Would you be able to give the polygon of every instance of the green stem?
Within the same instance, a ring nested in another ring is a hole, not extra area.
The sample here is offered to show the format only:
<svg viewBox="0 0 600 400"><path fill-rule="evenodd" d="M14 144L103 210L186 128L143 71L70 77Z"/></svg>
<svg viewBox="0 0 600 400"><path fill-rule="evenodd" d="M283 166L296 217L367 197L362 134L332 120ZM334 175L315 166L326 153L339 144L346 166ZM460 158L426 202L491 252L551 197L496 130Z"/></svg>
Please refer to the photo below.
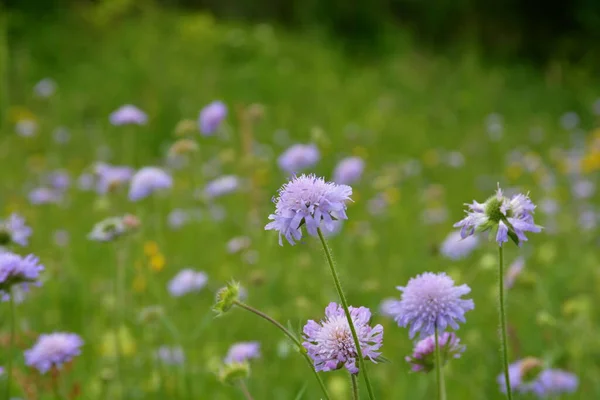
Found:
<svg viewBox="0 0 600 400"><path fill-rule="evenodd" d="M122 366L122 357L121 328L123 324L123 310L125 306L124 301L125 270L124 272L125 264L123 259L124 257L121 248L117 247L119 244L123 247L124 243L120 243L116 245L116 264L115 287L114 291L116 310L115 308L114 323L114 345L116 364L116 382L121 390L121 376L124 372Z"/></svg>
<svg viewBox="0 0 600 400"><path fill-rule="evenodd" d="M52 376L52 387L54 396L56 400L61 400L62 398L61 393L60 395L59 377L59 373L58 371L54 366L51 372Z"/></svg>
<svg viewBox="0 0 600 400"><path fill-rule="evenodd" d="M355 374L350 374L351 376L353 400L359 400L359 396L357 379Z"/></svg>
<svg viewBox="0 0 600 400"><path fill-rule="evenodd" d="M436 361L435 363L436 375L438 390L438 400L446 400L445 386L442 368L443 368L440 351L438 330L436 326L434 333L435 345L435 357Z"/></svg>
<svg viewBox="0 0 600 400"><path fill-rule="evenodd" d="M367 372L359 340L352 320L347 301L342 288L341 283L334 264L331 252L320 228L318 228L318 234L324 249L331 273L345 313L352 335L358 356L359 368L363 375L367 388L368 393L371 400L375 399L369 378Z"/></svg>
<svg viewBox="0 0 600 400"><path fill-rule="evenodd" d="M9 399L11 398L11 384L12 380L13 358L13 350L15 342L15 335L16 328L15 313L16 315L15 307L14 294L11 287L8 290L10 313L10 333L8 354L7 367L7 374L6 378L7 382L6 387L6 398Z"/></svg>
<svg viewBox="0 0 600 400"><path fill-rule="evenodd" d="M245 385L245 381L240 379L238 382L240 388L243 393L245 398L248 400L253 400L253 398L248 389L246 383Z"/></svg>
<svg viewBox="0 0 600 400"><path fill-rule="evenodd" d="M502 358L506 388L507 399L512 400L512 391L510 383L509 370L508 356L507 333L506 320L505 301L503 256L503 247L499 245L499 251L498 255L499 261L499 296L500 318L501 338Z"/></svg>
<svg viewBox="0 0 600 400"><path fill-rule="evenodd" d="M266 320L275 326L285 334L296 346L307 362L314 374L320 386L324 396L326 400L330 400L330 398L324 383L317 371L315 369L312 361L308 355L305 348L299 340L287 329L283 325L266 314L244 303L239 301L235 301L234 304L241 308L251 312Z"/></svg>

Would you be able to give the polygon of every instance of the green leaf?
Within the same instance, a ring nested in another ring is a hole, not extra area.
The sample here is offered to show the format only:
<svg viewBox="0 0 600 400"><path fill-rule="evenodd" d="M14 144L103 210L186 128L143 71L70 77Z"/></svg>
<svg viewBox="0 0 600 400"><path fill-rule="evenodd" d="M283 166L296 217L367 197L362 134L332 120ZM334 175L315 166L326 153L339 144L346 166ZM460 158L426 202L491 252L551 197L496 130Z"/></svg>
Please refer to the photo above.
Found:
<svg viewBox="0 0 600 400"><path fill-rule="evenodd" d="M307 386L306 382L295 397L295 400L299 400L301 399L303 395L306 390Z"/></svg>

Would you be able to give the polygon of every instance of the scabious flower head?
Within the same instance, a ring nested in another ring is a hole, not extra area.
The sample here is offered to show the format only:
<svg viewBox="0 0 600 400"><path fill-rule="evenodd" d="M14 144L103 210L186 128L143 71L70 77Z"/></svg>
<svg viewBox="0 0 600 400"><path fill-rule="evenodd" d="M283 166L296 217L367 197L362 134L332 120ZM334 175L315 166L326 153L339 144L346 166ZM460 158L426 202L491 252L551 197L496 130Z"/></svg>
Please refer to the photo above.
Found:
<svg viewBox="0 0 600 400"><path fill-rule="evenodd" d="M4 301L8 300L10 297L11 288L17 285L23 290L27 290L29 285L40 285L39 278L40 272L44 271L44 266L40 264L38 258L31 254L25 257L9 252L0 253L0 295Z"/></svg>
<svg viewBox="0 0 600 400"><path fill-rule="evenodd" d="M412 339L418 331L423 336L433 335L435 328L441 333L449 326L455 330L459 328L458 322L465 322L465 312L474 309L474 302L470 299L462 299L462 296L467 294L472 290L465 284L454 287L454 281L444 273L435 274L427 272L410 279L405 287L396 287L402 292L402 297L394 309L396 322L402 327L410 326L409 335Z"/></svg>
<svg viewBox="0 0 600 400"><path fill-rule="evenodd" d="M38 187L30 191L28 195L29 202L34 205L49 204L55 204L60 203L62 199L62 195L59 191L55 190L45 187Z"/></svg>
<svg viewBox="0 0 600 400"><path fill-rule="evenodd" d="M574 393L577 389L579 384L579 380L577 376L571 373L558 369L546 369L541 372L532 384L532 391L541 398L552 398L567 393Z"/></svg>
<svg viewBox="0 0 600 400"><path fill-rule="evenodd" d="M134 169L126 166L115 166L105 163L97 163L94 167L94 172L96 176L96 191L100 194L105 194L114 190L130 181L135 171Z"/></svg>
<svg viewBox="0 0 600 400"><path fill-rule="evenodd" d="M168 289L171 295L175 297L179 297L191 292L197 292L204 288L208 279L207 275L203 272L198 272L192 269L182 269L168 284Z"/></svg>
<svg viewBox="0 0 600 400"><path fill-rule="evenodd" d="M466 217L453 226L461 228L461 236L465 238L472 235L476 232L482 232L494 229L496 232L496 240L499 246L511 239L518 245L527 240L524 232L541 232L541 227L535 224L533 218L534 211L536 207L526 194L516 194L509 198L504 196L502 190L498 187L496 194L482 204L475 201L471 204L467 204L469 210Z"/></svg>
<svg viewBox="0 0 600 400"><path fill-rule="evenodd" d="M288 174L295 174L312 167L320 160L320 153L317 147L313 144L303 145L305 144L295 144L290 147L279 156L278 161L279 167Z"/></svg>
<svg viewBox="0 0 600 400"><path fill-rule="evenodd" d="M396 298L390 298L392 297L382 300L379 306L379 312L382 316L390 318L394 318L395 316L395 308L398 301Z"/></svg>
<svg viewBox="0 0 600 400"><path fill-rule="evenodd" d="M133 215L126 214L126 215L118 217L110 217L96 224L88 235L88 239L95 241L106 242L112 241L119 237L132 232L138 228L140 224L139 220Z"/></svg>
<svg viewBox="0 0 600 400"><path fill-rule="evenodd" d="M23 217L13 212L8 218L0 221L0 246L4 246L12 244L17 244L21 246L26 246L28 243L28 239L32 233L32 229L26 225Z"/></svg>
<svg viewBox="0 0 600 400"><path fill-rule="evenodd" d="M239 185L239 177L232 175L225 175L208 182L204 189L204 193L205 197L209 199L213 199L234 192L238 189Z"/></svg>
<svg viewBox="0 0 600 400"><path fill-rule="evenodd" d="M240 236L230 239L227 243L227 249L229 253L237 253L248 248L251 244L251 240L249 237L245 236Z"/></svg>
<svg viewBox="0 0 600 400"><path fill-rule="evenodd" d="M331 302L325 310L325 319L318 323L313 320L308 321L303 330L304 340L303 344L312 360L317 371L330 371L345 367L350 373L355 374L359 373L356 347L352 335L344 310L340 305ZM382 325L370 326L371 313L369 309L364 307L355 308L349 307L350 314L359 340L363 357L374 362L380 355L379 349L381 348L383 339L383 329Z"/></svg>
<svg viewBox="0 0 600 400"><path fill-rule="evenodd" d="M71 184L71 180L70 176L68 172L63 170L56 170L48 174L47 179L49 185L53 188L57 190L63 191L69 188L70 184Z"/></svg>
<svg viewBox="0 0 600 400"><path fill-rule="evenodd" d="M350 200L352 188L345 185L338 185L312 175L301 175L284 184L279 191L279 196L275 201L276 209L274 214L269 215L270 223L265 226L265 230L277 230L279 234L279 242L282 246L282 237L286 238L290 244L295 245L294 240L300 240L302 236L301 227L304 223L309 234L317 237L319 227L330 232L335 230L334 219L347 219L346 211L346 202Z"/></svg>
<svg viewBox="0 0 600 400"><path fill-rule="evenodd" d="M364 171L365 163L363 159L359 157L349 157L340 161L337 165L334 171L333 176L333 181L338 184L344 184L348 185L358 181L361 177Z"/></svg>
<svg viewBox="0 0 600 400"><path fill-rule="evenodd" d="M36 368L42 374L48 372L52 367L61 368L63 364L69 362L75 357L81 354L81 348L83 341L77 334L60 332L56 332L49 334L44 334L40 335L35 345L24 353L26 365Z"/></svg>
<svg viewBox="0 0 600 400"><path fill-rule="evenodd" d="M215 304L213 307L213 311L219 316L223 315L223 314L231 309L236 301L239 301L242 296L240 284L234 281L230 281L226 286L222 288L217 291Z"/></svg>
<svg viewBox="0 0 600 400"><path fill-rule="evenodd" d="M145 125L148 119L147 115L141 110L133 105L127 104L122 106L114 112L110 114L109 119L111 124L116 126L132 124L141 125Z"/></svg>
<svg viewBox="0 0 600 400"><path fill-rule="evenodd" d="M531 392L533 388L534 380L542 365L541 361L533 357L528 357L521 360L519 360L509 365L508 372L512 391L516 393L527 393ZM497 381L500 387L501 393L506 393L506 384L504 374L502 373L497 376Z"/></svg>
<svg viewBox="0 0 600 400"><path fill-rule="evenodd" d="M185 355L182 348L178 346L177 347L161 346L156 350L155 356L158 360L167 365L182 365L185 361Z"/></svg>
<svg viewBox="0 0 600 400"><path fill-rule="evenodd" d="M452 231L441 244L440 253L449 259L454 260L459 260L466 257L475 249L476 249L479 243L479 237L475 235L469 236L463 239L459 231Z"/></svg>
<svg viewBox="0 0 600 400"><path fill-rule="evenodd" d="M412 372L429 372L435 368L435 335L431 335L416 343L412 355L404 358L411 366ZM440 334L438 339L439 343L442 366L451 358L460 358L466 347L460 344L460 339L452 332L444 332Z"/></svg>
<svg viewBox="0 0 600 400"><path fill-rule="evenodd" d="M34 92L36 96L43 98L47 98L53 95L56 90L56 83L53 79L49 78L45 78L36 83L34 87Z"/></svg>
<svg viewBox="0 0 600 400"><path fill-rule="evenodd" d="M214 101L203 108L200 112L198 120L198 123L201 133L206 136L214 134L216 132L227 115L227 107L223 102L219 101Z"/></svg>
<svg viewBox="0 0 600 400"><path fill-rule="evenodd" d="M129 192L129 199L132 201L137 201L147 197L155 191L171 189L173 181L171 176L161 169L156 167L144 167L135 173L131 180Z"/></svg>
<svg viewBox="0 0 600 400"><path fill-rule="evenodd" d="M224 360L224 364L241 363L247 361L260 357L260 343L255 341L249 342L241 342L234 344L230 347Z"/></svg>

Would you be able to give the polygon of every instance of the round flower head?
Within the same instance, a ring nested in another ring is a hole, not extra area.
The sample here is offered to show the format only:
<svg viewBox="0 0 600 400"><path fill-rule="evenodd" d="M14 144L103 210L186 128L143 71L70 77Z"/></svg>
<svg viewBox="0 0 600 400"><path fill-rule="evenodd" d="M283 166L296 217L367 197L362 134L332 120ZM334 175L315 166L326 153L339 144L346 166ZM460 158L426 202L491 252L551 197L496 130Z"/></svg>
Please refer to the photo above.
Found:
<svg viewBox="0 0 600 400"><path fill-rule="evenodd" d="M62 194L55 190L45 187L38 187L30 191L28 195L29 202L34 205L49 204L56 204L61 202L62 198Z"/></svg>
<svg viewBox="0 0 600 400"><path fill-rule="evenodd" d="M418 331L423 336L433 335L435 329L442 333L448 326L456 330L460 327L457 322L465 322L464 313L474 308L473 300L460 298L472 290L465 284L458 286L454 286L454 281L444 273L435 274L427 272L410 279L405 287L397 287L402 293L401 299L394 309L396 322L402 327L410 326L409 335L412 339Z"/></svg>
<svg viewBox="0 0 600 400"><path fill-rule="evenodd" d="M203 135L211 135L216 132L227 115L227 107L223 102L219 101L214 101L206 106L202 109L199 115L198 122L200 130Z"/></svg>
<svg viewBox="0 0 600 400"><path fill-rule="evenodd" d="M541 227L535 224L533 218L534 211L536 207L531 201L527 195L521 194L516 194L509 198L504 196L502 190L498 187L496 194L482 204L475 201L471 204L467 204L469 210L466 217L453 226L461 228L461 236L465 238L472 235L476 232L482 232L495 229L497 243L501 246L510 238L518 245L527 240L524 232L532 232L536 233L541 231Z"/></svg>
<svg viewBox="0 0 600 400"><path fill-rule="evenodd" d="M552 398L565 393L572 393L576 391L578 387L579 381L577 376L571 373L557 369L546 369L540 373L532 385L532 391L541 398Z"/></svg>
<svg viewBox="0 0 600 400"><path fill-rule="evenodd" d="M253 341L251 342L242 342L234 344L230 347L224 360L224 364L242 363L251 359L258 358L260 357L260 343Z"/></svg>
<svg viewBox="0 0 600 400"><path fill-rule="evenodd" d="M440 248L440 253L449 259L454 260L462 259L468 256L479 244L479 237L475 235L467 237L463 239L459 231L452 231L443 242Z"/></svg>
<svg viewBox="0 0 600 400"><path fill-rule="evenodd" d="M411 364L411 370L414 372L429 372L435 368L435 335L431 335L416 343L412 355L405 358L406 361ZM465 345L460 345L460 340L453 332L443 332L439 337L439 343L442 362L442 367L451 358L460 358L465 349Z"/></svg>
<svg viewBox="0 0 600 400"><path fill-rule="evenodd" d="M28 243L28 239L32 233L32 229L25 224L24 218L14 212L6 220L0 220L0 246L4 246L12 244L17 244L21 246L26 246Z"/></svg>
<svg viewBox="0 0 600 400"><path fill-rule="evenodd" d="M4 301L9 300L11 289L17 285L22 289L27 290L30 284L38 285L42 284L38 281L40 272L44 271L44 266L39 263L39 259L33 255L22 257L14 253L6 252L0 254L0 295Z"/></svg>
<svg viewBox="0 0 600 400"><path fill-rule="evenodd" d="M208 199L212 199L234 192L238 189L239 185L239 180L236 176L232 175L225 175L213 180L206 185L204 189L204 194Z"/></svg>
<svg viewBox="0 0 600 400"><path fill-rule="evenodd" d="M16 122L15 129L17 134L23 137L31 137L35 135L38 128L38 125L36 121L28 119L23 119Z"/></svg>
<svg viewBox="0 0 600 400"><path fill-rule="evenodd" d="M46 178L48 184L54 189L62 191L68 189L71 183L71 179L69 173L63 170L56 170L48 174Z"/></svg>
<svg viewBox="0 0 600 400"><path fill-rule="evenodd" d="M364 160L359 157L349 157L340 161L336 167L333 174L333 181L339 184L351 184L359 180L362 175L364 170L365 164Z"/></svg>
<svg viewBox="0 0 600 400"><path fill-rule="evenodd" d="M146 114L134 105L126 104L128 105L124 105L112 113L110 115L109 119L111 124L116 126L132 124L141 125L145 125L148 119Z"/></svg>
<svg viewBox="0 0 600 400"><path fill-rule="evenodd" d="M94 170L97 178L96 187L96 191L100 194L105 194L130 181L134 173L134 169L126 166L115 166L104 163L99 163L95 165Z"/></svg>
<svg viewBox="0 0 600 400"><path fill-rule="evenodd" d="M318 148L312 144L307 145L301 144L297 144L290 147L278 157L278 164L281 169L289 174L293 174L298 173L315 165L320 160L320 154Z"/></svg>
<svg viewBox="0 0 600 400"><path fill-rule="evenodd" d="M542 364L540 360L532 357L529 357L510 364L508 370L511 387L512 391L516 393L528 393L532 391L534 383L534 379ZM497 377L497 381L500 387L501 393L506 393L506 384L504 374L500 373Z"/></svg>
<svg viewBox="0 0 600 400"><path fill-rule="evenodd" d="M282 246L282 237L286 238L290 244L295 245L294 240L300 240L302 236L301 227L304 223L309 234L313 236L318 236L317 228L321 228L330 232L335 229L334 219L347 219L346 211L346 202L350 200L352 188L348 186L327 182L322 178L318 178L314 175L302 175L292 179L279 190L279 196L275 201L276 209L274 214L269 215L270 223L265 226L265 230L277 230L279 234L279 242Z"/></svg>
<svg viewBox="0 0 600 400"><path fill-rule="evenodd" d="M70 361L81 353L80 349L83 344L82 340L78 335L71 333L55 332L57 333L45 334L40 335L35 345L24 353L26 365L36 368L39 372L44 373L48 372L52 367L61 368L62 365Z"/></svg>
<svg viewBox="0 0 600 400"><path fill-rule="evenodd" d="M317 371L330 371L345 367L350 373L355 374L359 373L356 347L352 335L344 310L340 305L331 302L325 310L325 319L318 323L313 320L308 321L303 330L304 340L303 344L312 360ZM359 340L363 357L375 362L381 353L377 351L382 347L383 335L383 328L380 324L372 328L369 324L371 317L370 309L363 307L356 308L349 307L350 314Z"/></svg>
<svg viewBox="0 0 600 400"><path fill-rule="evenodd" d="M182 365L185 361L185 356L182 348L178 346L176 347L161 346L157 349L155 354L156 358L162 362L167 365Z"/></svg>
<svg viewBox="0 0 600 400"><path fill-rule="evenodd" d="M168 289L171 295L176 297L182 296L188 293L200 291L206 285L208 278L204 272L198 272L191 269L183 269L169 282Z"/></svg>
<svg viewBox="0 0 600 400"><path fill-rule="evenodd" d="M106 242L111 241L122 235L126 234L127 228L122 217L110 217L96 224L88 235L88 239L95 241Z"/></svg>
<svg viewBox="0 0 600 400"><path fill-rule="evenodd" d="M47 98L53 95L56 90L56 82L50 78L45 78L36 83L34 87L34 92L36 96L43 98Z"/></svg>
<svg viewBox="0 0 600 400"><path fill-rule="evenodd" d="M135 173L131 180L129 192L129 199L132 201L137 201L147 197L151 194L156 191L169 189L172 187L173 181L171 176L161 169L156 167L144 167Z"/></svg>

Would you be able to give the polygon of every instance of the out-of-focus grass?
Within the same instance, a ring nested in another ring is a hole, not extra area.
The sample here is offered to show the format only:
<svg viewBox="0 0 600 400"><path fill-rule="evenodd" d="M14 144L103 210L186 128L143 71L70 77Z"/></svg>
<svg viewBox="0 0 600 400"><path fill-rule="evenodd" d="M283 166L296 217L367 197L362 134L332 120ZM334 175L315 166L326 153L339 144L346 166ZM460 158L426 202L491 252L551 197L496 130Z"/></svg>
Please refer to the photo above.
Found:
<svg viewBox="0 0 600 400"><path fill-rule="evenodd" d="M176 14L152 9L138 16L104 20L88 13L66 16L58 21L30 21L10 43L11 122L25 115L39 122L38 136L28 139L16 136L11 127L0 136L2 212L19 211L36 230L30 248L47 265L46 283L18 307L23 348L31 344L35 333L66 329L81 334L86 342L82 356L72 365L67 380L80 383L85 399L99 398L112 367L106 351L115 306L111 291L117 250L124 251L127 270L126 329L129 346L122 379L128 389L123 398L224 399L241 397L237 390L220 385L211 369L234 341L260 340L264 357L253 364L249 386L256 399L292 399L308 381L305 399L318 399L319 392L300 356L280 356L282 337L275 329L238 310L219 320L211 317L212 291L233 277L249 290L249 303L300 329L306 320L320 318L327 302L337 300L318 243L310 237L297 247L278 247L276 235L262 229L272 208L270 199L286 176L276 169L275 157L290 143L315 141L324 155L314 172L328 177L341 156L356 154L367 159L366 177L354 187L355 197L342 233L331 240L350 302L376 311L381 299L399 294L394 288L422 271L444 271L471 287L476 307L458 333L469 350L447 368L447 387L452 399L500 398L495 379L500 370L495 296L495 246L485 245L464 261L450 263L433 251L462 214L462 203L490 195L497 182L530 191L535 202L545 193L540 182L549 176L556 178L556 188L547 192L561 203L557 234L537 234L519 250L508 247L506 258L509 263L520 253L527 256L526 271L508 297L513 359L533 355L579 374L582 384L575 398L588 399L600 394L598 354L598 271L597 232L581 232L576 219L577 203L570 196L561 148L567 148L598 124L591 111L598 83L581 70L554 68L545 73L518 66L486 65L472 53L448 59L405 47L384 58L364 61L341 55L332 43L315 34L291 34L267 25L250 26L221 23L204 14ZM176 185L171 195L132 204L121 191L99 201L96 195L71 189L64 205L32 206L25 197L44 170L67 168L75 177L99 158L107 146L112 164L134 163L135 167L161 164L178 120L196 117L200 108L216 98L230 105L226 139L196 137L201 150L190 166L175 172ZM433 377L409 374L404 358L412 348L406 331L375 313L375 321L385 326L384 354L393 363L369 367L380 399L430 399L434 396ZM193 199L193 189L206 183L201 166L218 159L218 171L252 179L252 188L219 201L227 216L222 222L211 219L209 206ZM107 246L90 242L85 237L95 222L107 216L127 212L136 213L144 222L137 236ZM178 299L169 298L165 282L186 265L208 272L210 289ZM178 343L185 347L193 396L185 391L178 368L154 369L151 355L157 345ZM253 128L254 139L262 146L261 156L248 159L243 153L239 117L249 105L261 103L264 112ZM150 115L146 127L111 127L107 115L123 103L136 104ZM139 323L136 316L143 306L162 304L181 335L176 339L164 327ZM200 207L204 218L175 231L167 228L166 213L175 208ZM248 235L259 259L254 264L226 251L227 240L238 235ZM42 77L51 77L58 83L58 92L47 101L33 98L32 87ZM490 113L502 114L504 135L500 141L489 140L484 121ZM566 132L558 120L568 110L580 114L582 132ZM383 215L376 217L367 212L367 201L382 192L390 205ZM449 211L448 219L438 224L423 224L423 211L437 206ZM509 163L506 155L516 149L541 163L529 173L522 158ZM62 147L52 141L52 130L60 125L70 129L72 140ZM443 161L448 151L460 151L467 160L463 168L449 168ZM51 238L56 229L66 229L72 237L67 248L56 247ZM323 374L331 388L345 387L347 377L341 371ZM402 172L408 160L419 161L422 171L411 177ZM542 141L530 139L532 128L545 132ZM120 397L108 381L109 398ZM348 398L343 388L336 398Z"/></svg>

